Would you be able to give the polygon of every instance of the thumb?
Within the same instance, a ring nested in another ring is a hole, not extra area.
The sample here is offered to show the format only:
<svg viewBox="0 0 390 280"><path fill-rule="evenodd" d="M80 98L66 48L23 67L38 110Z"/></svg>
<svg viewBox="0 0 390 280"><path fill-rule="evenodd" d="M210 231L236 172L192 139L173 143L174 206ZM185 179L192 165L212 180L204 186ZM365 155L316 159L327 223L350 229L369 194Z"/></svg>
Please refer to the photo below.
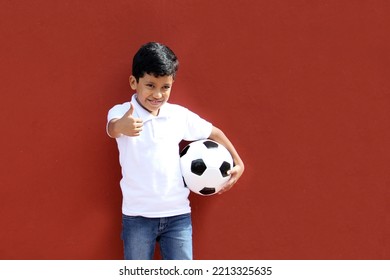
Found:
<svg viewBox="0 0 390 280"><path fill-rule="evenodd" d="M134 111L134 107L132 103L130 101L130 106L129 110L125 113L125 116L132 116L132 115Z"/></svg>

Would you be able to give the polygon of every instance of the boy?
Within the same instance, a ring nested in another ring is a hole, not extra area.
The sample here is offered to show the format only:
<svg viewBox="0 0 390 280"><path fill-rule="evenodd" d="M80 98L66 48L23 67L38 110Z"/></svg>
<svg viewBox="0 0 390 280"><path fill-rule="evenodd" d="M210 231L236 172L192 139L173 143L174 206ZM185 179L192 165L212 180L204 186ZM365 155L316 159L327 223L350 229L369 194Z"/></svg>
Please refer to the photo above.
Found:
<svg viewBox="0 0 390 280"><path fill-rule="evenodd" d="M181 173L179 159L179 144L183 139L190 141L208 138L223 144L230 152L236 165L230 170L231 178L221 192L227 191L237 182L244 170L244 165L240 157L232 144L222 131L182 106L167 103L179 64L177 57L168 47L159 43L150 42L142 46L134 56L133 61L132 74L129 79L131 88L136 92L132 97L131 101L113 107L108 114L107 132L109 136L116 139L119 151L119 158L123 176L120 183L123 196L122 213L122 237L124 244L124 259L136 259L140 260L153 259L155 243L159 241L162 259L192 259L192 228L188 195L189 191L184 185Z"/></svg>

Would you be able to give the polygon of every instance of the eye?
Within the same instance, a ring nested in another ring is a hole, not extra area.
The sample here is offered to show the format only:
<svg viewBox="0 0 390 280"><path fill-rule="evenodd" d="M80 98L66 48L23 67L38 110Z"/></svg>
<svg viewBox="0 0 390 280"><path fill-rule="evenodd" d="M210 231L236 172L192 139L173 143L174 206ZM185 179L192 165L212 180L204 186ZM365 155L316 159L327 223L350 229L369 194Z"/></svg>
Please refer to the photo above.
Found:
<svg viewBox="0 0 390 280"><path fill-rule="evenodd" d="M166 85L162 88L165 90L169 90L171 87L172 86Z"/></svg>
<svg viewBox="0 0 390 280"><path fill-rule="evenodd" d="M145 85L147 86L146 87L150 88L154 88L154 85L149 83Z"/></svg>

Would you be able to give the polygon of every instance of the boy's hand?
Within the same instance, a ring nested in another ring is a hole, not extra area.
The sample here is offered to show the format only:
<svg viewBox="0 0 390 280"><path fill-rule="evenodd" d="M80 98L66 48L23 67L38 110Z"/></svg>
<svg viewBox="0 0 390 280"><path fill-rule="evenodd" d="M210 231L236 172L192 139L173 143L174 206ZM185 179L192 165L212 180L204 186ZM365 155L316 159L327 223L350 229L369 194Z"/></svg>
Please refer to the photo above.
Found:
<svg viewBox="0 0 390 280"><path fill-rule="evenodd" d="M134 109L134 107L132 103L130 103L130 108L122 117L122 118L116 120L115 125L115 130L120 133L127 136L139 136L142 130L143 125L143 121L139 118L135 118L133 115Z"/></svg>
<svg viewBox="0 0 390 280"><path fill-rule="evenodd" d="M236 165L229 171L228 172L231 176L227 183L222 188L218 193L219 194L221 194L229 190L233 187L233 186L238 180L241 176L244 170L244 168L240 165Z"/></svg>

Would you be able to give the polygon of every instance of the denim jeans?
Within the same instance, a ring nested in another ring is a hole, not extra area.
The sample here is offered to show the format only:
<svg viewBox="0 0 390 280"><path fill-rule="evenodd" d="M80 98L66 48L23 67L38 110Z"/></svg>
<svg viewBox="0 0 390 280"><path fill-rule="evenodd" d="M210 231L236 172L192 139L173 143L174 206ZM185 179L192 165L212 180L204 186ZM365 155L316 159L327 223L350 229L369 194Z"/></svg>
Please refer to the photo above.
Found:
<svg viewBox="0 0 390 280"><path fill-rule="evenodd" d="M127 260L148 260L153 259L156 242L159 242L161 255L164 260L192 260L192 230L191 213L171 217L161 218L148 218L140 216L122 216L122 238L124 245L124 258Z"/></svg>

